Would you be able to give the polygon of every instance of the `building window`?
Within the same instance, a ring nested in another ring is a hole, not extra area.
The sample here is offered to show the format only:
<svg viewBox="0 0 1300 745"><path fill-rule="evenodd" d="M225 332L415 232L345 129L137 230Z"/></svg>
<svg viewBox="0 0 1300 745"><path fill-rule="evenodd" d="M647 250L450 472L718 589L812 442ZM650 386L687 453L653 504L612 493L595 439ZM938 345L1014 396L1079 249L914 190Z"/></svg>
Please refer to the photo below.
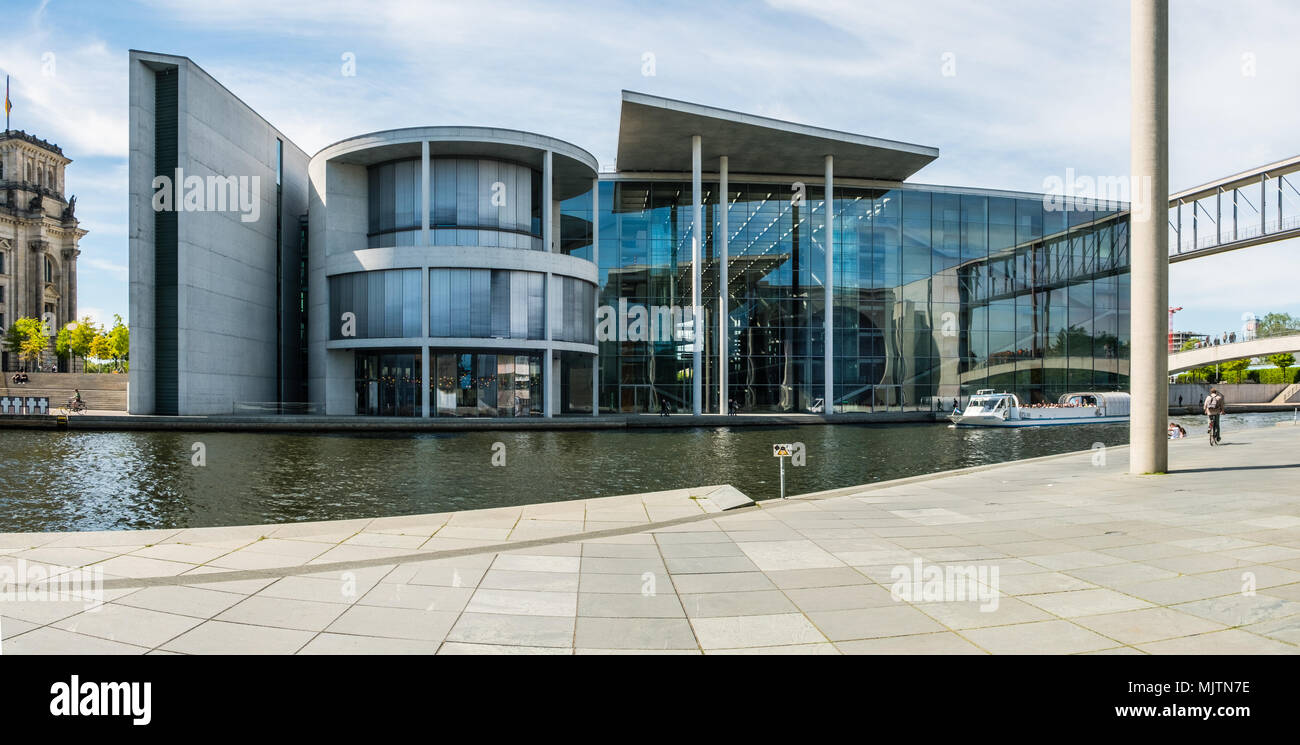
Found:
<svg viewBox="0 0 1300 745"><path fill-rule="evenodd" d="M4 252L0 252L0 274L6 274L5 266L5 262L6 256Z"/></svg>
<svg viewBox="0 0 1300 745"><path fill-rule="evenodd" d="M330 339L404 338L417 337L421 334L421 269L395 269L389 270L344 274L329 278Z"/></svg>
<svg viewBox="0 0 1300 745"><path fill-rule="evenodd" d="M5 303L5 286L0 284L0 303Z"/></svg>
<svg viewBox="0 0 1300 745"><path fill-rule="evenodd" d="M465 269L430 268L430 317L429 336L442 337L522 339L541 340L545 338L544 313L545 277L543 273L514 270Z"/></svg>
<svg viewBox="0 0 1300 745"><path fill-rule="evenodd" d="M54 274L53 269L53 264L49 257L46 257L44 261L44 280L48 283L52 283Z"/></svg>

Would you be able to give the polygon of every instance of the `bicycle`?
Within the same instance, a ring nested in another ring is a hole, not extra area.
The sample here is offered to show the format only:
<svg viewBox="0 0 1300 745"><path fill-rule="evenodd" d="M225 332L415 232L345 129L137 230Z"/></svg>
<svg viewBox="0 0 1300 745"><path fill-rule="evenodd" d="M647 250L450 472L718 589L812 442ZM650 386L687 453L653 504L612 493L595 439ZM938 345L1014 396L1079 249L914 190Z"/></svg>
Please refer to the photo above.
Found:
<svg viewBox="0 0 1300 745"><path fill-rule="evenodd" d="M1220 415L1216 414L1208 414L1207 432L1209 436L1211 446L1221 444L1221 432L1218 419Z"/></svg>
<svg viewBox="0 0 1300 745"><path fill-rule="evenodd" d="M84 414L86 410L86 406L84 401L70 399L63 407L64 414L76 413L80 414Z"/></svg>

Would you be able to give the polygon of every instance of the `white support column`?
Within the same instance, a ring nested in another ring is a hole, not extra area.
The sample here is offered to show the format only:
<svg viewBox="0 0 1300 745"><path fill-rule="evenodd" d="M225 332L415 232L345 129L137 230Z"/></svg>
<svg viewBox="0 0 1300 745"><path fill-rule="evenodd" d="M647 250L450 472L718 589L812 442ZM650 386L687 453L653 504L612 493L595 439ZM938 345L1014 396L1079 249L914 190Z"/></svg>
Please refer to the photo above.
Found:
<svg viewBox="0 0 1300 745"><path fill-rule="evenodd" d="M1216 205L1215 228L1215 234L1214 245L1220 245L1223 240L1223 230L1222 225L1223 213L1222 204L1223 189L1221 186L1216 188Z"/></svg>
<svg viewBox="0 0 1300 745"><path fill-rule="evenodd" d="M421 273L422 318L421 323L422 334L421 355L422 384L421 397L421 417L428 418L431 412L430 391L432 381L430 375L430 352L428 344L430 328L430 297L429 266L424 266ZM427 248L431 243L430 228L430 153L429 141L421 141L421 189L420 193L421 235L421 244Z"/></svg>
<svg viewBox="0 0 1300 745"><path fill-rule="evenodd" d="M421 241L424 246L430 246L430 150L428 141L422 141L421 146L421 204L420 208L421 216ZM425 292L427 293L427 284Z"/></svg>
<svg viewBox="0 0 1300 745"><path fill-rule="evenodd" d="M826 235L824 241L826 255L824 276L825 292L824 334L825 338L824 404L823 413L827 415L834 413L833 382L834 362L833 343L834 321L833 315L834 285L834 225L833 156L825 155L825 186L824 202Z"/></svg>
<svg viewBox="0 0 1300 745"><path fill-rule="evenodd" d="M693 348L692 361L692 413L697 416L702 413L702 347L704 336L701 290L702 274L701 270L703 230L702 220L701 147L701 136L693 135L692 140L692 275L691 289Z"/></svg>
<svg viewBox="0 0 1300 745"><path fill-rule="evenodd" d="M1168 0L1131 0L1131 173L1134 185L1131 215L1131 363L1130 474L1165 473L1168 469L1168 353L1168 253ZM1215 226L1221 237L1221 224Z"/></svg>
<svg viewBox="0 0 1300 745"><path fill-rule="evenodd" d="M424 266L421 270L422 319L421 324L422 333L421 352L422 357L421 366L421 416L425 418L430 417L430 352L428 343L430 328L430 299L429 266Z"/></svg>
<svg viewBox="0 0 1300 745"><path fill-rule="evenodd" d="M1182 207L1184 203L1180 198L1178 205L1175 208L1176 216L1175 239L1176 243L1175 248L1176 253L1181 253L1182 247L1181 233L1182 227Z"/></svg>
<svg viewBox="0 0 1300 745"><path fill-rule="evenodd" d="M429 393L430 389L430 347L426 344L422 344L421 349L422 353L421 370L422 379L421 402L422 417L427 418L430 416L430 397Z"/></svg>
<svg viewBox="0 0 1300 745"><path fill-rule="evenodd" d="M599 228L600 220L599 187L599 177L593 179L592 194L592 260L597 269L597 293L599 293L600 276L599 261ZM592 416L599 416L600 369L599 360L599 347L597 342L597 354L592 361Z"/></svg>
<svg viewBox="0 0 1300 745"><path fill-rule="evenodd" d="M719 413L723 415L729 414L729 299L729 226L728 222L729 202L729 160L727 156L719 156L719 193L718 204L719 224L714 234L714 240L719 258L719 271L718 288L719 292L718 315L718 369Z"/></svg>
<svg viewBox="0 0 1300 745"><path fill-rule="evenodd" d="M1267 173L1262 173L1260 181L1261 190L1260 201L1260 207L1259 211L1260 215L1260 235L1263 236L1266 231L1266 224L1265 215L1266 215Z"/></svg>
<svg viewBox="0 0 1300 745"><path fill-rule="evenodd" d="M553 300L552 273L545 274L544 295L545 351L543 366L543 416L550 419L553 415L553 405L555 381L553 371L554 351L553 347L552 326ZM553 197L553 151L546 150L544 156L542 186L542 225L544 250L548 252L553 251L552 201Z"/></svg>

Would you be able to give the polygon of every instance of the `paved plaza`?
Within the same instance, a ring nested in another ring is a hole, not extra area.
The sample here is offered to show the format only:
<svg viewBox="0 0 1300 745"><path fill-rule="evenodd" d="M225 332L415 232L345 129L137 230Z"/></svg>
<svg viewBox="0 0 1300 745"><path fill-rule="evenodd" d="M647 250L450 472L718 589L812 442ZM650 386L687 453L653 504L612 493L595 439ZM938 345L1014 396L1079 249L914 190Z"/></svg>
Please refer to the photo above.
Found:
<svg viewBox="0 0 1300 745"><path fill-rule="evenodd" d="M0 576L42 573L64 578L102 569L103 601L26 599L27 588L9 585L0 607L3 653L635 653L979 654L994 653L1295 653L1300 650L1300 428L1283 426L1227 433L1224 447L1210 448L1202 436L1171 443L1169 476L1129 476L1127 447L1111 448L900 480L757 504L727 486L457 513L265 526L84 533L0 534ZM939 594L908 592L947 567L971 569ZM952 594L969 577L972 592Z"/></svg>

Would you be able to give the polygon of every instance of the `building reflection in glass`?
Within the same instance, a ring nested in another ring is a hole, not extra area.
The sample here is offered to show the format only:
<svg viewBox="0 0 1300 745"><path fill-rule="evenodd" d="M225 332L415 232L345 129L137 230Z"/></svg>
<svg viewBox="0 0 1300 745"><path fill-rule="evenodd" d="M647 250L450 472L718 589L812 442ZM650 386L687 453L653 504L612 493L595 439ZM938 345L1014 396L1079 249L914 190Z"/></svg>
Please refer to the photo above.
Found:
<svg viewBox="0 0 1300 745"><path fill-rule="evenodd" d="M1052 400L1069 389L1124 389L1128 383L1128 214L1071 201L1066 210L1046 208L1042 196L937 187L868 188L836 184L834 401L837 412L951 408L954 399L984 387L1017 392L1026 401ZM818 410L823 393L825 228L824 192L819 184L805 185L802 199L795 198L789 183L731 183L728 196L729 397L747 411L793 412ZM684 180L617 180L599 184L599 305L690 306L691 188ZM600 340L601 410L646 413L664 396L679 410L690 408L692 339ZM712 228L704 235L702 277L705 410L717 410L718 253ZM717 184L703 185L704 225L717 226ZM568 220L590 216L590 199L563 205ZM588 250L579 239L572 244L575 254Z"/></svg>

